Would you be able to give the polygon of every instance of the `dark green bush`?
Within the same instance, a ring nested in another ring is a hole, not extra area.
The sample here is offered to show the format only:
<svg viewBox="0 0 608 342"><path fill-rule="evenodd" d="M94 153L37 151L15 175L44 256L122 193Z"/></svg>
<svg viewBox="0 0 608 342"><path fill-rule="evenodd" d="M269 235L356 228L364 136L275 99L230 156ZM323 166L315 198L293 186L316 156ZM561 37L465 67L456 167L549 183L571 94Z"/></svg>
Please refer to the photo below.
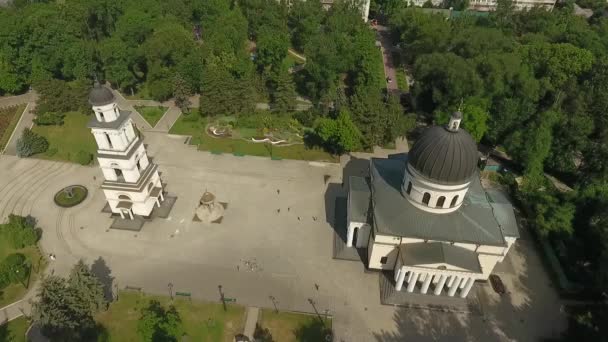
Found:
<svg viewBox="0 0 608 342"><path fill-rule="evenodd" d="M3 288L7 286L12 283L25 282L29 274L29 268L26 262L26 258L23 254L19 253L15 253L7 256L0 264L0 288Z"/></svg>
<svg viewBox="0 0 608 342"><path fill-rule="evenodd" d="M37 125L63 125L64 121L65 114L57 112L44 112L46 113L38 114L34 121Z"/></svg>
<svg viewBox="0 0 608 342"><path fill-rule="evenodd" d="M5 233L12 247L16 249L22 248L33 245L39 240L39 233L35 228L35 224L31 218L10 214L8 223L0 225L0 229Z"/></svg>
<svg viewBox="0 0 608 342"><path fill-rule="evenodd" d="M30 130L31 129L25 128L22 135L18 140L16 145L17 153L18 157L28 157L35 154L44 152L48 149L49 145L47 140L42 136L37 134Z"/></svg>
<svg viewBox="0 0 608 342"><path fill-rule="evenodd" d="M74 161L82 165L87 165L91 163L92 159L92 155L90 153L80 150L75 156Z"/></svg>

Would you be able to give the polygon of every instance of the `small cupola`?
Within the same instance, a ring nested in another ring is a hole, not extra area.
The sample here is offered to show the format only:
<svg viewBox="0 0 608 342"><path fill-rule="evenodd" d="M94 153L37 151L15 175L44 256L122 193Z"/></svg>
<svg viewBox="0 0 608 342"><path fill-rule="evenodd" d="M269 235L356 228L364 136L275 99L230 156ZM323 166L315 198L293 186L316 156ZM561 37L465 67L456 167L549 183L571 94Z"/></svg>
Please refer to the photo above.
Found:
<svg viewBox="0 0 608 342"><path fill-rule="evenodd" d="M461 121L462 121L462 113L459 111L455 111L451 116L449 122L447 126L447 129L452 132L456 132L459 130Z"/></svg>

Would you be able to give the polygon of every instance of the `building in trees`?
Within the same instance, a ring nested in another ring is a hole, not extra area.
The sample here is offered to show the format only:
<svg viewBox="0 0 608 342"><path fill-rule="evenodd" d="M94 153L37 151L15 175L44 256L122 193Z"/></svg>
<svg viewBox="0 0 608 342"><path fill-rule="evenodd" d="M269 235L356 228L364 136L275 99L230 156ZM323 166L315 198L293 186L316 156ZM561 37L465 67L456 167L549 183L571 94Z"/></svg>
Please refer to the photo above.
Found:
<svg viewBox="0 0 608 342"><path fill-rule="evenodd" d="M350 176L348 199L346 247L367 249L367 266L371 269L394 271L395 291L413 292L417 287L423 295L429 292L439 296L446 287L448 297L457 294L465 299L476 280L487 280L495 265L503 260L510 248L519 236L512 205L483 190L477 170L478 154L476 144L467 131L460 128L462 113L454 113L445 127L435 126L426 130L403 159L373 158L370 163L370 179Z"/></svg>
<svg viewBox="0 0 608 342"><path fill-rule="evenodd" d="M101 186L112 212L118 214L123 218L134 219L134 215L149 216L155 205L159 207L164 200L163 193L163 186L158 171L158 166L149 160L143 141L135 131L129 112L118 108L113 93L107 88L96 82L89 95L89 101L94 112L94 116L89 124L98 146L97 158L105 179Z"/></svg>
<svg viewBox="0 0 608 342"><path fill-rule="evenodd" d="M513 9L518 10L529 10L536 7L543 8L547 10L551 10L555 7L556 0L513 0L512 3ZM498 4L498 0L471 0L469 4L469 8L480 11L493 11L497 9Z"/></svg>
<svg viewBox="0 0 608 342"><path fill-rule="evenodd" d="M367 23L368 19L370 8L371 0L357 0L361 9L362 17L362 19ZM328 10L337 1L341 1L339 0L319 0L321 3L324 9Z"/></svg>

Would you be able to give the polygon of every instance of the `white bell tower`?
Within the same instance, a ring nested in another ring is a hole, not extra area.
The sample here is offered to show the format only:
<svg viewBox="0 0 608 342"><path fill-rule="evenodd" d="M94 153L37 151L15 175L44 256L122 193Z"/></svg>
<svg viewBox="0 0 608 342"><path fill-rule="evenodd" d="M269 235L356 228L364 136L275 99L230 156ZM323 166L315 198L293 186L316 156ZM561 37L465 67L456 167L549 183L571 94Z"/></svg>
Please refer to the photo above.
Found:
<svg viewBox="0 0 608 342"><path fill-rule="evenodd" d="M130 117L130 112L120 110L117 105L113 94L110 90L96 81L94 86L89 95L89 101L95 114L88 126L91 130L98 145L97 158L105 179L101 187L105 195L112 212L120 215L124 218L133 219L133 215L150 216L155 205L160 207L160 203L164 200L162 183L158 172L158 168L148 157L142 140L136 132Z"/></svg>

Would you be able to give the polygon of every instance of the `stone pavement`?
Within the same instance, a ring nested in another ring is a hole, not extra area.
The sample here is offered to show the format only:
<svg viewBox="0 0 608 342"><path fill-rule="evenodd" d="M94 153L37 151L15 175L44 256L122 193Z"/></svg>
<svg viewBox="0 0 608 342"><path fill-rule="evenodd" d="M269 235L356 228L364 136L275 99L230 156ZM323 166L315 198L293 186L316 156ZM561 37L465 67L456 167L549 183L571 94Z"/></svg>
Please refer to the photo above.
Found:
<svg viewBox="0 0 608 342"><path fill-rule="evenodd" d="M399 90L397 82L397 77L392 54L392 44L390 38L390 33L387 28L381 25L377 25L376 28L378 37L381 44L381 48L383 60L384 68L385 78L389 78L393 81L386 83L387 90L390 94L399 93Z"/></svg>
<svg viewBox="0 0 608 342"><path fill-rule="evenodd" d="M340 185L347 172L340 165L287 160L275 161L265 158L209 154L183 144L183 138L149 131L145 138L149 153L158 164L168 191L179 196L169 218L148 222L141 232L107 230L112 219L101 211L106 201L101 190L102 175L98 168L0 155L0 212L4 216L11 212L37 217L43 230L42 247L46 252L56 254L57 258L47 270L65 276L79 258L109 268L111 285L123 289L126 285L142 287L144 292L168 295L168 284L172 282L174 291L191 292L194 298L220 302L219 284L226 297L236 298L240 305L273 308L272 295L279 310L313 312L309 299L313 299L319 312L327 310L334 318L335 341L353 342L421 340L526 341L553 334L565 325L559 311L559 302L538 259L527 243L517 244L506 259L503 280L511 293L506 297L496 297L488 287L477 287L483 314L449 313L380 305L378 273L365 273L362 263L332 260L333 210L336 196L345 195ZM221 202L227 202L228 206L221 224L205 224L191 220L198 201L205 190L213 192ZM83 184L89 189L89 197L75 208L64 209L55 206L51 198L57 190L71 184Z"/></svg>
<svg viewBox="0 0 608 342"><path fill-rule="evenodd" d="M35 91L31 91L26 94L15 96L0 98L0 107L5 107L27 103L27 105L4 150L2 153L12 155L16 155L16 143L25 128L30 128L33 124L34 114L36 106L35 100L39 97Z"/></svg>
<svg viewBox="0 0 608 342"><path fill-rule="evenodd" d="M108 86L114 94L116 99L117 104L120 109L132 112L131 118L138 128L144 130L150 130L152 127L134 107L134 105L131 100L126 99L119 91L115 90Z"/></svg>

